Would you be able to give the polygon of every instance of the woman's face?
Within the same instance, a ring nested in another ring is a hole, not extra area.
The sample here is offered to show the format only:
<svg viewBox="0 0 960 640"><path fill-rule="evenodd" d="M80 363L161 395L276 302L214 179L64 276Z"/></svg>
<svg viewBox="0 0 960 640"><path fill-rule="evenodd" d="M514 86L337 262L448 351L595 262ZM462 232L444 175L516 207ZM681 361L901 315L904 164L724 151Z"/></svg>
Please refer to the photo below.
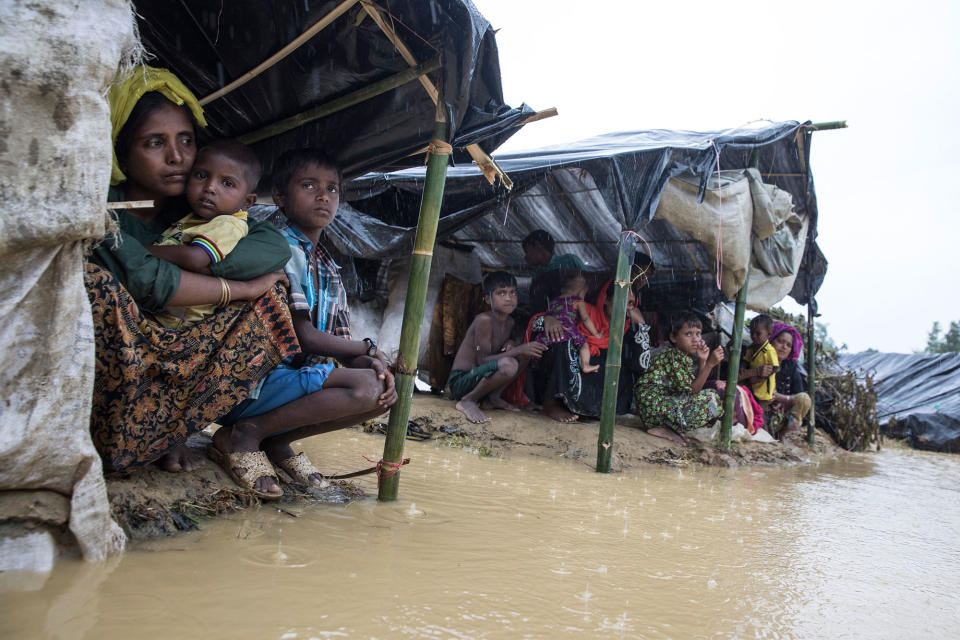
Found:
<svg viewBox="0 0 960 640"><path fill-rule="evenodd" d="M133 134L131 144L120 167L127 176L127 198L133 200L159 199L178 196L184 193L188 177L196 155L195 134L193 126L184 109L170 102L165 102L145 119L143 123Z"/></svg>
<svg viewBox="0 0 960 640"><path fill-rule="evenodd" d="M786 360L791 354L793 347L794 338L791 332L785 330L778 334L771 342L771 343L777 354L779 361L782 362Z"/></svg>

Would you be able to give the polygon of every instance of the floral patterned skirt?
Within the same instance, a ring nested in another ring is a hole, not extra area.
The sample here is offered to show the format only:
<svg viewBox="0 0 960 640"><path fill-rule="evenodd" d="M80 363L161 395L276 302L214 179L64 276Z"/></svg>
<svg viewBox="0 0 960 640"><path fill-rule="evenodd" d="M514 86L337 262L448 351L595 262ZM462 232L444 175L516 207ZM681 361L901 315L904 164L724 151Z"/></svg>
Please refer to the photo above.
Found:
<svg viewBox="0 0 960 640"><path fill-rule="evenodd" d="M107 474L129 470L153 461L221 417L247 397L259 381L285 358L300 351L283 289L279 286L255 301L235 303L193 325L176 330L164 328L150 316L141 312L129 293L110 272L90 263L86 265L85 282L92 309L95 336L96 372L90 427L93 441L102 458Z"/></svg>

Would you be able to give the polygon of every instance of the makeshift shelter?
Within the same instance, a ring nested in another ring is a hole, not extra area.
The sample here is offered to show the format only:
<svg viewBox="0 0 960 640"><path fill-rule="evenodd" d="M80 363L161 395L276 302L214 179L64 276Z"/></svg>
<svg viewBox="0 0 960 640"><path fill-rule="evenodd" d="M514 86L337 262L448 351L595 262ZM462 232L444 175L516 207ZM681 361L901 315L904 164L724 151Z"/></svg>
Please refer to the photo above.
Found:
<svg viewBox="0 0 960 640"><path fill-rule="evenodd" d="M203 100L210 135L238 137L252 144L266 166L287 149L319 144L342 158L346 174L419 165L432 134L436 102L447 118L455 156L464 162L475 160L490 181L508 179L487 154L535 114L526 106L514 110L503 103L494 31L468 0L424 0L390 3L389 10L366 0L284 3L199 1L187 3L91 1L67 8L43 0L11 7L0 28L0 66L10 85L2 100L6 110L24 121L7 133L3 164L2 277L8 296L0 342L7 402L0 412L3 417L0 523L0 569L48 569L66 536L47 532L66 526L85 557L96 560L124 546L123 532L112 522L99 461L88 432L93 376L93 328L82 280L84 247L103 236L109 224L105 206L111 164L109 108L105 96L121 65L129 69L147 49L151 64L172 69Z"/></svg>
<svg viewBox="0 0 960 640"><path fill-rule="evenodd" d="M725 131L699 132L654 130L611 134L527 152L498 154L498 163L514 181L512 192L488 183L474 166L449 168L431 280L433 300L447 271L468 282L478 282L482 269L504 268L518 274L527 273L520 240L537 227L548 230L556 240L555 254L577 254L591 269L614 271L620 229L636 231L644 240L638 248L650 254L658 268L644 303L660 309L694 308L706 313L735 296L750 268L750 305L766 309L788 294L802 304L811 302L824 277L827 263L816 244L817 203L809 163L812 124L793 122L765 122ZM344 256L359 258L355 292L359 301L375 297L375 268L365 261L399 258L400 268L381 269L380 286L389 299L354 305L354 318L380 333L381 345L396 344L394 316L403 295L402 257L409 252L424 173L420 168L388 173L369 174L348 183L339 215L329 229L332 241ZM422 328L425 346L430 321Z"/></svg>
<svg viewBox="0 0 960 640"><path fill-rule="evenodd" d="M906 354L871 352L840 355L840 364L847 369L872 376L877 398L877 412L883 434L895 438L908 438L914 448L956 453L960 453L960 353L932 354Z"/></svg>
<svg viewBox="0 0 960 640"><path fill-rule="evenodd" d="M201 99L212 136L236 137L252 146L266 169L286 150L317 145L338 157L347 178L372 170L388 170L423 165L423 151L430 138L439 90L451 125L451 142L458 162L477 161L490 180L499 172L485 150L495 149L535 113L528 107L512 108L504 104L500 82L499 61L493 29L468 0L410 0L383 5L365 0L341 0L271 3L254 0L200 0L171 6L169 2L143 1L135 2L143 45L158 57L156 64L169 68ZM269 185L268 175L260 184Z"/></svg>

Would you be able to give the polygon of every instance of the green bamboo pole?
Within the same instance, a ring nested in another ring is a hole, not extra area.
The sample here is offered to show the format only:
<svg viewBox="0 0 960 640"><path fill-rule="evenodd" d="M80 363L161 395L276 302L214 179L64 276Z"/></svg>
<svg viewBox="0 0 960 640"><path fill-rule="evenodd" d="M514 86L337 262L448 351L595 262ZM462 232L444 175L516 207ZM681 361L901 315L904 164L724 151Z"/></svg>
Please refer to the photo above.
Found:
<svg viewBox="0 0 960 640"><path fill-rule="evenodd" d="M812 300L807 306L807 356L808 390L811 400L811 409L808 416L807 435L808 445L813 446L814 442L815 418L815 392L816 388L815 363L815 329L813 305Z"/></svg>
<svg viewBox="0 0 960 640"><path fill-rule="evenodd" d="M239 142L250 144L282 134L304 124L327 116L360 103L389 91L415 79L438 70L442 66L440 57L390 76L329 102L319 105L308 110L238 137Z"/></svg>
<svg viewBox="0 0 960 640"><path fill-rule="evenodd" d="M414 248L411 258L411 264L400 339L400 351L396 361L396 386L398 400L391 410L382 460L388 473L379 482L378 497L380 501L397 501L399 481L399 472L388 475L397 470L402 460L403 449L414 388L427 287L441 204L443 196L449 152L431 151L429 158ZM447 142L449 127L443 108L444 101L439 99L433 137L437 141Z"/></svg>
<svg viewBox="0 0 960 640"><path fill-rule="evenodd" d="M720 445L722 449L729 449L731 442L731 433L734 414L738 380L744 320L749 282L749 269L748 267L745 280L737 295L734 320L727 375L726 386L724 394L723 415L721 424Z"/></svg>
<svg viewBox="0 0 960 640"><path fill-rule="evenodd" d="M847 123L844 119L839 121L831 121L827 122L813 123L811 126L814 131L820 131L847 128Z"/></svg>
<svg viewBox="0 0 960 640"><path fill-rule="evenodd" d="M600 473L608 473L610 469L617 398L621 367L623 334L629 286L635 246L635 241L629 232L623 231L620 238L614 293L611 306L608 347L605 364L596 471Z"/></svg>

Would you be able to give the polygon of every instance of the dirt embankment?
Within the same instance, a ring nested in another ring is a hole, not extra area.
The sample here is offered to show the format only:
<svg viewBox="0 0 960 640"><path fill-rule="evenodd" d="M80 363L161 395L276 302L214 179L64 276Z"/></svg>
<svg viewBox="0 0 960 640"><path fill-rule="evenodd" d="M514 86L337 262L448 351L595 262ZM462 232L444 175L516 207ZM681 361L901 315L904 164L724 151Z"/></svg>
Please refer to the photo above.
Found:
<svg viewBox="0 0 960 640"><path fill-rule="evenodd" d="M217 464L210 462L195 472L174 474L165 472L152 465L136 471L127 478L108 480L107 485L114 517L134 541L192 529L202 519L257 504L258 498L239 488ZM571 458L593 467L596 462L599 422L594 420L563 424L532 412L490 411L491 422L480 424L469 423L450 400L430 395L416 395L409 418L435 438L444 438L475 449L481 454L511 458L523 456ZM814 447L808 447L802 433L789 434L783 443L735 442L729 451L722 451L713 445L690 439L686 446L650 435L636 427L635 421L618 417L611 459L611 471L616 472L651 464L680 466L703 465L733 467L745 465L796 464L837 456L844 452L824 433L816 431ZM368 496L349 481L333 482L323 490L285 482L281 474L281 482L286 494L282 500L272 503L281 509L296 503L342 503ZM191 440L190 446L204 449L210 438L203 434Z"/></svg>

